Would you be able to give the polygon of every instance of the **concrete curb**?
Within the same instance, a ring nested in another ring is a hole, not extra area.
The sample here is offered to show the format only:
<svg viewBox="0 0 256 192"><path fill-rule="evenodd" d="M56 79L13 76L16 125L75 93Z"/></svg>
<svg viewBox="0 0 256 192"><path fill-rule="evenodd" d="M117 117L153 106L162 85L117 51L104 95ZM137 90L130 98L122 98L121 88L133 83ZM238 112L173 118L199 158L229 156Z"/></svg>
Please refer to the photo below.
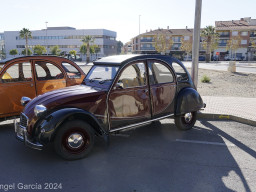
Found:
<svg viewBox="0 0 256 192"><path fill-rule="evenodd" d="M203 119L220 120L231 120L242 123L247 124L252 126L256 126L256 121L247 119L240 117L231 115L223 114L216 114L204 113L200 113L200 111L197 115L199 119Z"/></svg>

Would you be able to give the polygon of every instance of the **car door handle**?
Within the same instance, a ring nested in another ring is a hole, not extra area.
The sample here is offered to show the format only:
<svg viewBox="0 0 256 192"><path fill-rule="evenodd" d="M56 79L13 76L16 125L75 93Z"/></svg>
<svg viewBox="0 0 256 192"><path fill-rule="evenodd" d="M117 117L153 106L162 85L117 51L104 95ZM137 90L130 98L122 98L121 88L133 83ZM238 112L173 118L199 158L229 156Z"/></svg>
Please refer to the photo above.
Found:
<svg viewBox="0 0 256 192"><path fill-rule="evenodd" d="M33 83L31 83L31 87L33 87Z"/></svg>
<svg viewBox="0 0 256 192"><path fill-rule="evenodd" d="M62 83L66 83L65 79L64 81L63 79Z"/></svg>

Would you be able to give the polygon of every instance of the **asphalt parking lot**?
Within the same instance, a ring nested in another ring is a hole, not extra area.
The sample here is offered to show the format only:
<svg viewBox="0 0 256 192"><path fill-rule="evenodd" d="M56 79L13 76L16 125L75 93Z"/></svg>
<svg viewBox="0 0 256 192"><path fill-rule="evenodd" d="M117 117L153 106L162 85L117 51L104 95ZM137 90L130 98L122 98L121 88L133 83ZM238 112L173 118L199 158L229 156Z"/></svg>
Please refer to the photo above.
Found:
<svg viewBox="0 0 256 192"><path fill-rule="evenodd" d="M198 121L194 129L184 132L177 130L171 119L167 119L157 123L111 136L111 142L108 148L101 139L97 139L95 146L91 154L85 159L74 161L66 161L58 157L51 146L42 151L38 151L27 148L23 144L16 140L13 129L13 124L9 121L0 123L0 140L1 144L0 161L1 172L0 177L0 191L5 191L2 185L15 185L15 189L9 189L9 191L22 191L22 186L32 185L38 188L44 188L45 184L52 183L61 184L62 189L48 190L49 191L75 191L98 192L110 191L113 192L140 192L197 191L256 191L256 137L256 128L254 127L230 121Z"/></svg>

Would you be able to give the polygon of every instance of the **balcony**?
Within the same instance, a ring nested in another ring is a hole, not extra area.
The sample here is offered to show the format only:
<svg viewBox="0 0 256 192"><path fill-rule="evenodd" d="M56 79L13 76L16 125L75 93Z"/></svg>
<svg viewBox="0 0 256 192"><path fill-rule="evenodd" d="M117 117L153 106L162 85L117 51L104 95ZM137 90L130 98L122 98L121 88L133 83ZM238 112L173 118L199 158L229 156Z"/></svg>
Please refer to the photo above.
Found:
<svg viewBox="0 0 256 192"><path fill-rule="evenodd" d="M143 51L148 51L155 50L155 48L153 47L141 47L140 50Z"/></svg>
<svg viewBox="0 0 256 192"><path fill-rule="evenodd" d="M222 38L229 38L230 36L230 34L219 34L219 37Z"/></svg>
<svg viewBox="0 0 256 192"><path fill-rule="evenodd" d="M140 42L153 42L153 39L141 39Z"/></svg>
<svg viewBox="0 0 256 192"><path fill-rule="evenodd" d="M228 44L226 43L219 43L218 46L219 46L222 47L220 46L224 47Z"/></svg>

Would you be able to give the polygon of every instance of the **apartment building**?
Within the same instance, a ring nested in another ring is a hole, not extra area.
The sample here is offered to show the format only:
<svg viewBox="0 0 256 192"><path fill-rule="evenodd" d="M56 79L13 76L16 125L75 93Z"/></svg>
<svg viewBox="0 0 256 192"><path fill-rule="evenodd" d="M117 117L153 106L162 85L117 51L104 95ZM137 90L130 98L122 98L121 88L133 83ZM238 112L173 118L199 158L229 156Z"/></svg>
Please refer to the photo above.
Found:
<svg viewBox="0 0 256 192"><path fill-rule="evenodd" d="M219 35L219 41L218 48L214 50L212 56L218 55L220 60L224 60L225 56L233 57L235 53L226 49L227 43L232 37L238 36L241 38L240 47L236 52L236 56L244 59L245 60L256 60L255 55L256 49L251 46L252 42L256 42L256 19L251 19L251 17L246 17L239 20L225 21L215 21L215 28ZM171 48L166 53L176 57L180 59L183 59L185 52L180 49L182 43L181 40L188 41L192 43L193 29L188 29L187 27L184 29L171 29L170 30L168 26L167 29L163 29L151 30L148 32L141 34L137 36L132 39L132 53L152 54L156 54L155 43L153 38L160 35L164 35L168 38L172 38L173 44ZM202 41L200 39L200 55L205 55L205 50L202 45Z"/></svg>
<svg viewBox="0 0 256 192"><path fill-rule="evenodd" d="M170 39L172 39L172 46L165 52L182 60L185 52L181 50L182 40L184 40L184 42L188 42L192 44L193 38L193 29L190 29L186 27L185 29L169 29L169 27L166 28L168 29L163 29L151 30L148 32L141 34L137 36L132 39L132 52L134 53L149 54L156 54L154 38L158 36L158 37L162 35L166 38L167 44ZM200 53L201 55L205 54L205 50L203 48L200 43Z"/></svg>
<svg viewBox="0 0 256 192"><path fill-rule="evenodd" d="M62 52L67 53L71 50L76 50L79 56L80 47L83 43L81 40L85 37L83 36L89 35L94 38L94 44L98 46L100 49L96 56L100 57L117 54L117 49L116 32L104 29L77 29L70 27L49 27L46 29L32 31L32 39L28 40L29 48L32 50L35 45L41 45L46 47L49 54L50 52L50 48L56 45L58 45ZM3 37L4 41L3 42L7 58L12 56L8 53L12 49L17 49L20 56L25 47L25 40L19 37L19 31L4 31L6 32L0 33L0 37ZM1 38L0 41L1 44Z"/></svg>
<svg viewBox="0 0 256 192"><path fill-rule="evenodd" d="M219 46L214 52L215 55L218 51L218 55L222 61L227 54L230 58L236 57L235 56L233 52L226 49L227 44L228 40L229 40L235 37L240 37L241 41L240 43L240 47L236 52L236 56L244 58L244 60L252 60L254 59L255 49L251 47L251 43L256 41L256 19L251 19L251 17L247 17L243 18L239 19L241 20L223 21L216 21L215 24L215 28L217 33L218 31L220 40L219 42Z"/></svg>

